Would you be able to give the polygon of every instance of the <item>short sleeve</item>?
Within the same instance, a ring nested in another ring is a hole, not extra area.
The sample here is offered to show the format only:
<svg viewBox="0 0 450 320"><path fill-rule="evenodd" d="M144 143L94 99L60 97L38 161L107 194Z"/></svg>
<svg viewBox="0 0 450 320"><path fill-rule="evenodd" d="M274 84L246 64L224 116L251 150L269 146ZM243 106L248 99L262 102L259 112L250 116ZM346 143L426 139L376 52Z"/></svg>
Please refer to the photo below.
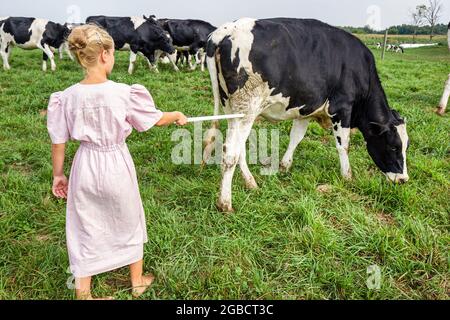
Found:
<svg viewBox="0 0 450 320"><path fill-rule="evenodd" d="M63 144L69 141L70 136L67 124L66 117L61 101L61 92L57 92L52 94L50 98L48 107L47 112L47 127L51 140L53 144Z"/></svg>
<svg viewBox="0 0 450 320"><path fill-rule="evenodd" d="M128 107L127 116L127 120L134 128L140 132L143 132L148 130L158 123L163 116L163 112L157 109L155 105L154 101L150 93L144 86L140 85L132 85L130 93L130 103Z"/></svg>

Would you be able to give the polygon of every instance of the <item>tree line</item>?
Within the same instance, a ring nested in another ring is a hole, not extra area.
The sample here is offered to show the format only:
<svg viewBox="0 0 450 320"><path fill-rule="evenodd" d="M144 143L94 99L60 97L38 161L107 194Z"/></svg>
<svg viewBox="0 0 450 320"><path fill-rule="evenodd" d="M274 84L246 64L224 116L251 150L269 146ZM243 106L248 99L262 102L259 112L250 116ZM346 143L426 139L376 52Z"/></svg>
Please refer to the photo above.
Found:
<svg viewBox="0 0 450 320"><path fill-rule="evenodd" d="M441 0L428 0L428 4L422 4L417 6L409 12L410 21L409 23L396 26L391 26L388 30L389 34L400 35L414 35L414 39L416 35L429 35L431 41L435 35L445 35L448 31L448 26L440 21L443 13L444 7ZM354 27L343 27L343 29L349 32L359 34L382 34L387 30L374 30L368 25L362 28Z"/></svg>

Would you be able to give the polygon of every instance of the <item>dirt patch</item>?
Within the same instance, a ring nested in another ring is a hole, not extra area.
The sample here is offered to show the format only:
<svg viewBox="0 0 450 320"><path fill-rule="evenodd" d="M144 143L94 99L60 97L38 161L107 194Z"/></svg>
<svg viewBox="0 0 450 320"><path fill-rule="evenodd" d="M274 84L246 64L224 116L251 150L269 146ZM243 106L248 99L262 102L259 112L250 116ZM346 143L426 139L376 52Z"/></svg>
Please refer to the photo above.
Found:
<svg viewBox="0 0 450 320"><path fill-rule="evenodd" d="M319 185L316 189L317 192L324 194L328 194L332 192L333 188L332 186L327 184L322 184L324 185Z"/></svg>

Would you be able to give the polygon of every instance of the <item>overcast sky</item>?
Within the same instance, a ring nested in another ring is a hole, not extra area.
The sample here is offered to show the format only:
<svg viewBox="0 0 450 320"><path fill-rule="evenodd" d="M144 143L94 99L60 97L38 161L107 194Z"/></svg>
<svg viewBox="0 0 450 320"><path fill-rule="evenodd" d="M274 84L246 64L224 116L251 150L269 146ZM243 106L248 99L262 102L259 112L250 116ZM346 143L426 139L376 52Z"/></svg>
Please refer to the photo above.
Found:
<svg viewBox="0 0 450 320"><path fill-rule="evenodd" d="M6 1L2 0L0 7L0 16L28 16L46 18L58 22L79 22L76 20L85 20L86 16L99 14L121 16L149 14L154 14L158 17L179 18L194 18L206 20L217 25L243 17L265 18L270 17L279 17L316 18L333 25L344 26L363 26L368 24L378 29L383 29L389 26L410 22L409 11L419 4L427 3L428 0L318 0L254 0L250 1L238 0L160 0L156 1L148 0L78 0L39 0L10 0ZM446 1L441 1L446 3L442 18L442 23L448 23L450 19L450 3Z"/></svg>

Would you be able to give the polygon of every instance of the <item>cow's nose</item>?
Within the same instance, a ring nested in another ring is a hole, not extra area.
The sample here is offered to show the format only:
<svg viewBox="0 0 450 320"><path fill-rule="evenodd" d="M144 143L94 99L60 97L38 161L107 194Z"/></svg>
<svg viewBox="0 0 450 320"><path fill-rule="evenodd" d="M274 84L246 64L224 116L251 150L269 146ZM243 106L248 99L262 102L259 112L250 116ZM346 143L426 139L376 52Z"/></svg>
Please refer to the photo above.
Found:
<svg viewBox="0 0 450 320"><path fill-rule="evenodd" d="M407 175L406 177L402 177L398 178L397 183L402 184L404 184L408 182L409 181L409 177Z"/></svg>

